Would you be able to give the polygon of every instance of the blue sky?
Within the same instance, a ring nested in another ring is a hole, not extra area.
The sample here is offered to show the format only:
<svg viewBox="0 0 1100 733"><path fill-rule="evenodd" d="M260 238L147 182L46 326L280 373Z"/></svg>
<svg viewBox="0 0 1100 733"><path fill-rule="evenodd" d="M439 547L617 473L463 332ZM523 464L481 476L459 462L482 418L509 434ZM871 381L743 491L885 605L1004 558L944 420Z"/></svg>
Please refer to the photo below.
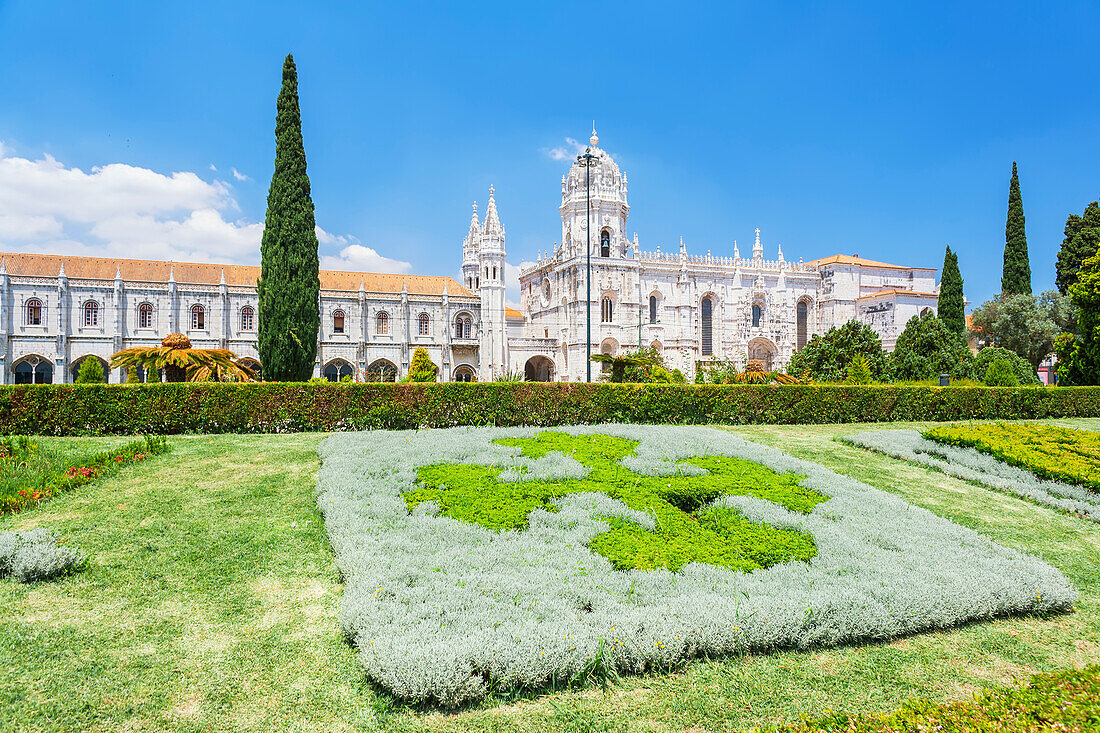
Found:
<svg viewBox="0 0 1100 733"><path fill-rule="evenodd" d="M1065 217L1100 196L1099 4L1093 3L722 3L718 4L354 3L321 7L284 3L0 3L0 248L254 262L273 160L274 106L284 54L293 51L298 65L308 163L326 263L456 275L472 200L484 202L491 183L508 235L509 262L528 260L560 238L559 181L568 164L552 153L588 136L590 119L630 179L630 233L637 232L644 249L674 246L682 235L690 251L728 254L760 227L769 256L780 242L788 259L841 253L939 268L946 243L958 251L968 299L978 304L998 291L1011 161L1019 161L1035 290L1050 288Z"/></svg>

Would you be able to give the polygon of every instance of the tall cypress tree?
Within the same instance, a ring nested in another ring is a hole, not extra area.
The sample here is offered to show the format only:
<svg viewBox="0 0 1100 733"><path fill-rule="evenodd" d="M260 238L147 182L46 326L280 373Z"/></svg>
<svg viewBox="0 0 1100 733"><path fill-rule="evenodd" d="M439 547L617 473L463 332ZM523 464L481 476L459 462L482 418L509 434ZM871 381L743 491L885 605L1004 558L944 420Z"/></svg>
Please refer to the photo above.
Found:
<svg viewBox="0 0 1100 733"><path fill-rule="evenodd" d="M950 330L960 334L964 332L966 327L965 316L965 305L963 289L963 282L959 268L957 255L947 245L941 277L938 305L938 316Z"/></svg>
<svg viewBox="0 0 1100 733"><path fill-rule="evenodd" d="M1078 281L1078 273L1084 260L1097 254L1100 249L1100 202L1094 201L1087 205L1082 217L1072 213L1068 218L1064 230L1064 239L1057 257L1056 268L1056 286L1063 295L1068 294L1070 285Z"/></svg>
<svg viewBox="0 0 1100 733"><path fill-rule="evenodd" d="M259 306L258 348L264 379L278 381L305 381L311 376L314 365L319 324L319 260L314 211L306 165L297 88L297 74L293 58L288 54L283 66L281 91L277 102L275 167L269 190L266 216L261 248L262 268L258 284Z"/></svg>
<svg viewBox="0 0 1100 733"><path fill-rule="evenodd" d="M1016 162L1013 161L1006 225L1006 244L1004 252L1002 283L1002 294L1032 294L1031 277L1025 231L1025 223Z"/></svg>

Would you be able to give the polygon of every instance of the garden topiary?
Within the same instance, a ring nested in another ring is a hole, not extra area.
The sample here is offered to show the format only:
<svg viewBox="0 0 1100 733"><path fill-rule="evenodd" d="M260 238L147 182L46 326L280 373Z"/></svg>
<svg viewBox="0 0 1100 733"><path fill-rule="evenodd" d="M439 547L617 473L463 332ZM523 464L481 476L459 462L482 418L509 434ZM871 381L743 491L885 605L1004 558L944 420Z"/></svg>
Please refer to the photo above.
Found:
<svg viewBox="0 0 1100 733"><path fill-rule="evenodd" d="M1022 357L1015 352L1005 348L991 346L987 346L980 351L975 359L975 374L984 376L992 363L996 360L1001 360L1007 362L1020 385L1037 385L1041 383L1035 371L1028 360Z"/></svg>
<svg viewBox="0 0 1100 733"><path fill-rule="evenodd" d="M1019 381L1014 372L1009 362L1003 359L994 359L990 364L985 373L984 378L984 382L986 386L995 387L1014 387L1019 386Z"/></svg>
<svg viewBox="0 0 1100 733"><path fill-rule="evenodd" d="M94 357L86 357L81 364L75 382L77 384L100 384L105 382L104 370L102 364L98 358Z"/></svg>
<svg viewBox="0 0 1100 733"><path fill-rule="evenodd" d="M437 367L432 361L426 349L422 347L417 347L412 358L408 375L404 381L415 382L435 382L437 378Z"/></svg>

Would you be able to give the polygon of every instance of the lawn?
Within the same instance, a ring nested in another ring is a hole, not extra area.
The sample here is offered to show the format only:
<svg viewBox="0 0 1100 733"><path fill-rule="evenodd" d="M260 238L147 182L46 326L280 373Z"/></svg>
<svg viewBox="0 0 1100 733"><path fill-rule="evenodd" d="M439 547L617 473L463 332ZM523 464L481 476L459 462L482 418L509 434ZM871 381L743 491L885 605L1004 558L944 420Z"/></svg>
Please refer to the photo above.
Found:
<svg viewBox="0 0 1100 733"><path fill-rule="evenodd" d="M766 724L832 709L852 711L893 708L908 697L956 700L978 690L1026 682L1031 673L1100 662L1100 527L1093 523L832 440L861 426L740 426L732 431L878 487L1016 549L1036 553L1065 573L1081 592L1076 612L1049 618L1012 618L904 638L890 643L693 662L671 673L625 678L604 691L592 687L508 700L490 699L457 714L407 710L374 691L336 623L341 588L314 497L320 435L173 437L171 452L19 514L0 518L0 530L47 527L90 556L89 568L74 577L36 586L0 581L0 728L26 730L211 730L558 730L562 731L723 729ZM41 439L78 454L117 444L97 439ZM1066 426L1100 428L1100 420L1058 421Z"/></svg>

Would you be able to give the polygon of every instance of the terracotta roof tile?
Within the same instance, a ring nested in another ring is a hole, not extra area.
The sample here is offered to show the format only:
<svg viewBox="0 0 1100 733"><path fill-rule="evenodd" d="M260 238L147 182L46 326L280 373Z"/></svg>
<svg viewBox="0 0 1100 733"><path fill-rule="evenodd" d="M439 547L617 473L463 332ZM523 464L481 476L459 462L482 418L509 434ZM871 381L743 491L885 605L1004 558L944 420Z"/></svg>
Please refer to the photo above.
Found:
<svg viewBox="0 0 1100 733"><path fill-rule="evenodd" d="M223 271L227 285L254 287L261 271L258 266L206 263L193 263L21 253L0 253L10 275L38 277L56 277L63 262L67 278L78 279L112 280L117 271L126 282L167 282L171 274L177 283L215 285L220 284ZM405 286L411 295L441 295L444 289L452 296L474 296L453 278L441 276L407 275L338 271L320 271L320 281L322 290L358 292L361 281L367 292L397 294Z"/></svg>
<svg viewBox="0 0 1100 733"><path fill-rule="evenodd" d="M935 268L912 267L896 265L874 261L855 256L845 255L834 255L832 256L810 261L804 264L815 266L821 266L831 264L846 264L859 265L865 267L881 268L903 270L920 270L935 271Z"/></svg>
<svg viewBox="0 0 1100 733"><path fill-rule="evenodd" d="M508 307L506 307L505 311L506 319L515 320L525 320L523 313L518 310Z"/></svg>

